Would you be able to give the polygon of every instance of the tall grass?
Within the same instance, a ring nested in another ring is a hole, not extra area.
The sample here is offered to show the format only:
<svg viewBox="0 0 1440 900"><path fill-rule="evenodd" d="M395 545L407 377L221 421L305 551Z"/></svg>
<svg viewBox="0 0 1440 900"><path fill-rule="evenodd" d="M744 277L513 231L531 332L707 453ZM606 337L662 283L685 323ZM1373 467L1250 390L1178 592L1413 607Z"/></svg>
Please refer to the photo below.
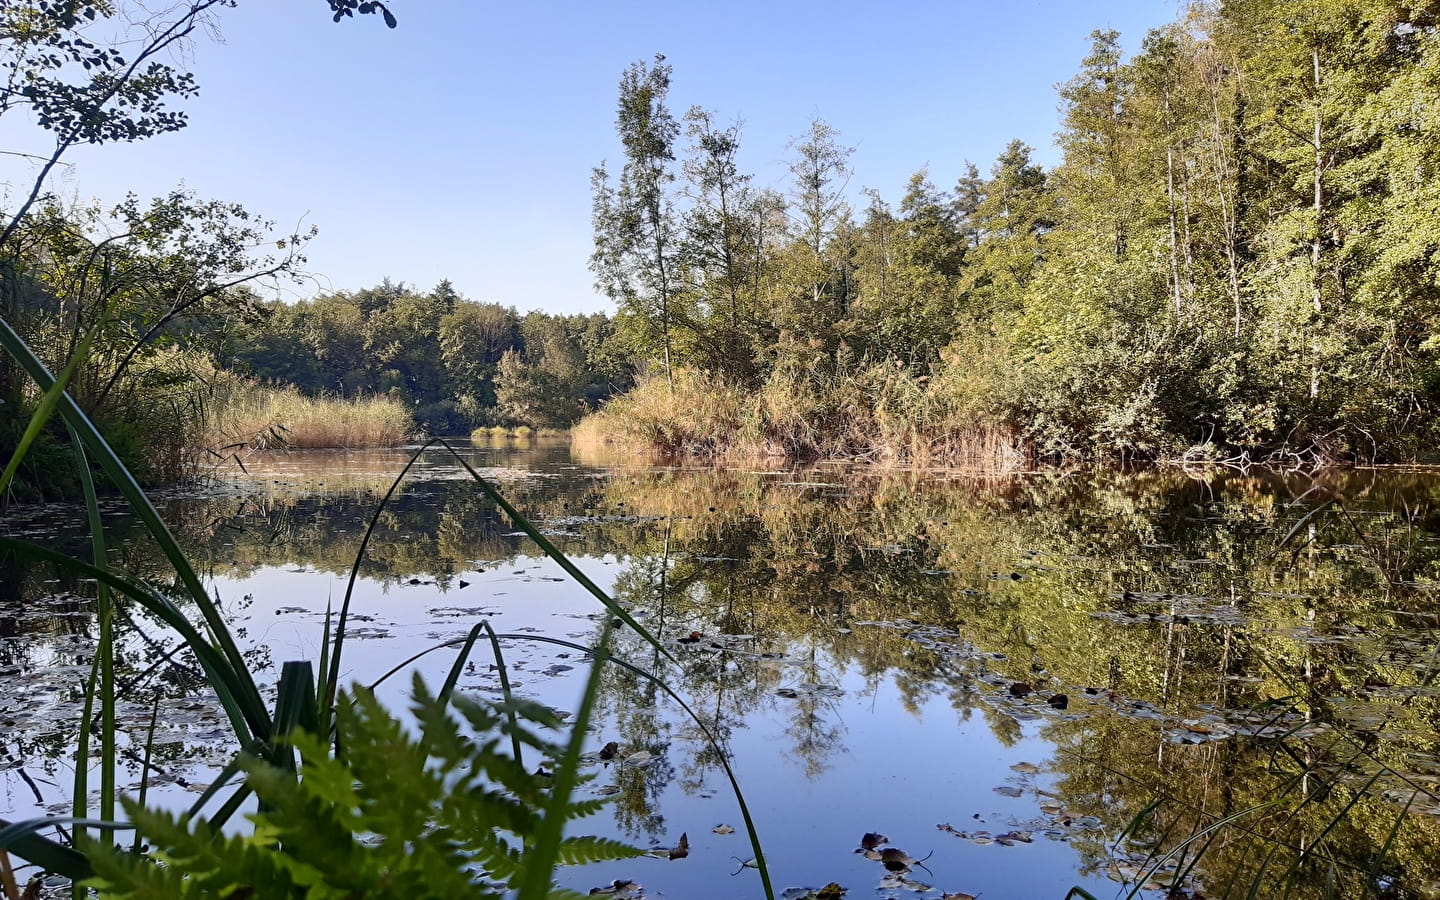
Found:
<svg viewBox="0 0 1440 900"><path fill-rule="evenodd" d="M204 414L206 444L211 448L359 449L396 446L407 442L414 429L412 417L403 403L391 397L377 396L346 398L335 395L305 396L292 386L274 387L223 374L216 376Z"/></svg>
<svg viewBox="0 0 1440 900"><path fill-rule="evenodd" d="M632 446L664 456L712 459L851 459L888 465L963 466L1010 470L1029 464L1032 455L1015 427L985 398L966 392L962 377L945 368L935 377L920 376L887 363L837 373L799 372L772 374L758 389L749 390L694 371L677 372L672 385L660 378L646 380L577 425L572 435L578 444Z"/></svg>

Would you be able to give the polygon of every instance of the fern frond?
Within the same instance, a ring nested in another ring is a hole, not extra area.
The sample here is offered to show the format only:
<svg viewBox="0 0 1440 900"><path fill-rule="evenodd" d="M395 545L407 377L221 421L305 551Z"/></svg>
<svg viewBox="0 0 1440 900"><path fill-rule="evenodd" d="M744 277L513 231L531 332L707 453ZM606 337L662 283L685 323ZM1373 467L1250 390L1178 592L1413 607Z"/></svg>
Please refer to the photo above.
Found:
<svg viewBox="0 0 1440 900"><path fill-rule="evenodd" d="M564 839L560 845L558 857L561 864L574 865L633 858L644 855L645 851L627 844L611 839L592 836L579 836Z"/></svg>
<svg viewBox="0 0 1440 900"><path fill-rule="evenodd" d="M441 702L417 679L412 694L412 712L420 727L419 738L366 691L357 689L338 698L335 721L344 755L336 759L323 738L297 731L290 738L303 760L298 774L250 756L239 762L259 803L250 835L224 835L206 824L124 802L139 832L158 850L150 857L125 853L105 842L89 841L83 847L97 874L91 884L107 900L150 898L275 898L279 900L414 900L421 897L500 899L507 884L526 872L525 846L543 825L540 814L550 790L549 779L530 771L510 753L510 734L547 757L560 752L542 733L564 725L550 708L525 701L498 703L458 696ZM644 852L612 839L574 836L560 843L559 863L571 864L631 858ZM572 819L595 812L606 800L587 799L566 805L565 815Z"/></svg>

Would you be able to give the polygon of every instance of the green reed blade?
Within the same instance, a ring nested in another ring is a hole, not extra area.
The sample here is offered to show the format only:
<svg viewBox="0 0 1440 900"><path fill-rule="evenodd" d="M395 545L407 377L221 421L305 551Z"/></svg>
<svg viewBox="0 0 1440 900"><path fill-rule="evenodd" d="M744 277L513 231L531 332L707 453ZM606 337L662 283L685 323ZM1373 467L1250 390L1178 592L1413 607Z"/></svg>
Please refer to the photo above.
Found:
<svg viewBox="0 0 1440 900"><path fill-rule="evenodd" d="M88 776L90 749L90 730L100 666L100 658L98 652L93 658L87 679L75 751L75 771L73 780L72 815L77 818L85 818L89 816L88 801L89 797ZM84 890L77 884L71 892L75 900L83 900Z"/></svg>
<svg viewBox="0 0 1440 900"><path fill-rule="evenodd" d="M69 383L80 366L88 356L91 343L98 328L93 328L87 332L59 376L44 391L40 401L32 414L25 430L0 476L0 496L4 496L11 485L23 460L48 421L53 415Z"/></svg>
<svg viewBox="0 0 1440 900"><path fill-rule="evenodd" d="M355 559L350 569L346 588L339 612L330 651L329 668L325 682L325 700L321 711L325 732L330 733L334 725L333 710L339 683L346 626L356 583L370 541L381 517L405 477L427 447L428 443L415 451L393 480L371 516L357 550ZM340 736L336 735L337 749Z"/></svg>
<svg viewBox="0 0 1440 900"><path fill-rule="evenodd" d="M499 637L487 620L479 623L488 635L501 683L502 695L505 701L505 712L509 722L513 754L518 763L522 758L522 752L517 715L514 705L514 695L500 643Z"/></svg>
<svg viewBox="0 0 1440 900"><path fill-rule="evenodd" d="M1380 871L1385 859L1398 835L1402 825L1408 818L1409 811L1415 800L1417 793L1412 793L1396 817L1395 821L1388 834L1385 842L1375 856L1366 874L1366 883L1373 884L1380 875Z"/></svg>
<svg viewBox="0 0 1440 900"><path fill-rule="evenodd" d="M53 826L71 822L82 827L106 827L115 823L71 817L36 819L13 823L0 818L0 850L6 851L44 869L77 881L90 877L93 873L88 860L78 852L38 833Z"/></svg>
<svg viewBox="0 0 1440 900"><path fill-rule="evenodd" d="M510 639L551 644L591 655L596 664L591 671L599 668L599 663L607 662L612 663L647 680L673 700L687 714L700 730L708 745L717 751L717 757L725 773L745 824L765 895L770 900L775 898L764 853L755 824L737 777L721 745L698 714L673 688L658 676L621 658L567 640L534 634L501 633L496 635L496 639Z"/></svg>
<svg viewBox="0 0 1440 900"><path fill-rule="evenodd" d="M288 661L283 664L277 691L275 715L275 740L277 744L297 730L303 730L313 734L317 731L318 723L313 699L316 689L316 681L311 661ZM292 772L296 771L296 763L293 751L288 747L276 747L276 758L270 761L279 768Z"/></svg>
<svg viewBox="0 0 1440 900"><path fill-rule="evenodd" d="M482 621L469 630L459 653L454 661L436 698L442 704L447 703L456 686L476 642L481 632L489 627L487 622ZM510 699L507 690L506 699Z"/></svg>
<svg viewBox="0 0 1440 900"><path fill-rule="evenodd" d="M209 596L179 545L151 501L94 424L67 393L60 393L56 407L68 424L74 428L96 461L123 496L175 571L187 593L200 612L211 635L232 671L229 687L243 723L235 729L243 744L253 735L267 741L271 731L271 722L257 686L219 608ZM0 317L0 348L10 355L43 390L48 392L57 381L7 322Z"/></svg>
<svg viewBox="0 0 1440 900"><path fill-rule="evenodd" d="M571 731L563 752L554 769L549 796L532 843L527 847L525 871L521 875L516 900L547 900L551 895L554 869L557 863L565 824L570 818L571 796L579 780L580 759L592 715L601 690L603 670L600 661L607 648L613 629L611 621L606 618L582 694L579 708L571 725Z"/></svg>
<svg viewBox="0 0 1440 900"><path fill-rule="evenodd" d="M248 745L251 740L241 696L247 684L248 672L242 677L236 674L225 657L198 632L186 616L167 599L110 572L82 562L50 549L12 538L0 536L0 548L53 564L57 567L97 580L138 603L177 631L200 662L237 735Z"/></svg>
<svg viewBox="0 0 1440 900"><path fill-rule="evenodd" d="M100 737L101 743L101 794L98 812L101 818L112 821L116 815L116 784L115 780L116 746L114 644L114 597L109 587L102 583L97 586L97 610L98 628L97 659L99 666L99 691L101 711ZM100 513L98 497L86 453L73 426L66 425L74 452L85 499L92 549L92 561L97 567L108 568L108 554L103 523ZM84 725L89 730L90 714L87 710Z"/></svg>
<svg viewBox="0 0 1440 900"><path fill-rule="evenodd" d="M332 609L328 598L327 603L324 625L321 637L317 670L321 676L326 676L329 670L329 659L331 640ZM327 684L323 679L317 683L313 701L317 725L316 737L326 737L318 732L318 723L322 721L327 722L327 732L329 719L327 711L328 707L326 698Z"/></svg>
<svg viewBox="0 0 1440 900"><path fill-rule="evenodd" d="M158 722L158 714L161 696L157 690L152 705L152 713L148 728L141 770L141 779L137 802L139 807L144 808L148 794L153 755L154 739ZM142 851L142 835L137 830L131 851L137 855Z"/></svg>
<svg viewBox="0 0 1440 900"><path fill-rule="evenodd" d="M444 447L478 484L486 495L501 508L516 526L541 548L543 552L563 569L603 605L607 610L635 632L669 661L678 662L668 648L575 565L563 551L556 547L487 480L476 471L458 451L443 439L437 438L430 442Z"/></svg>

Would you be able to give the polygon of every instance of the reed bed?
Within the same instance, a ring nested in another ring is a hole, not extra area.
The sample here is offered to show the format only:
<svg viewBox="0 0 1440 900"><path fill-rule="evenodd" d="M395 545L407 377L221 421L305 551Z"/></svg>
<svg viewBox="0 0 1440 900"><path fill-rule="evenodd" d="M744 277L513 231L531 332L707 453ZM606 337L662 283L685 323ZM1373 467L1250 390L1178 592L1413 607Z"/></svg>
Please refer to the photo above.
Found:
<svg viewBox="0 0 1440 900"><path fill-rule="evenodd" d="M963 466L1007 471L1030 465L1034 452L1004 416L940 378L931 380L885 364L840 374L774 374L756 390L745 389L696 372L676 372L672 384L661 378L648 379L579 423L571 433L575 444L585 447L633 448L661 456L735 460L782 459L794 460L849 459L886 465Z"/></svg>
<svg viewBox="0 0 1440 900"><path fill-rule="evenodd" d="M412 436L415 427L408 408L399 400L383 396L341 397L337 395L304 396L292 387L272 387L238 379L218 385L205 412L206 442L211 447L262 449L355 449L393 447L406 443Z"/></svg>

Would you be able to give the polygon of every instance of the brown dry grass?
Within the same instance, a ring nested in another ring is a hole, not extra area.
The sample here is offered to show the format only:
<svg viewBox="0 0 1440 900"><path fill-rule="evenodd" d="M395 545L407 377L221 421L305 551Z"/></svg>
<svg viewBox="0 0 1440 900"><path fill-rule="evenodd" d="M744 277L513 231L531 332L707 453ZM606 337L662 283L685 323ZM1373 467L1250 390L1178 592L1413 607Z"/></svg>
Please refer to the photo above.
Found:
<svg viewBox="0 0 1440 900"><path fill-rule="evenodd" d="M213 448L361 449L403 445L412 435L413 421L405 405L394 398L379 396L344 398L332 395L305 397L292 387L278 388L265 386L233 377L217 383L206 412L206 442Z"/></svg>
<svg viewBox="0 0 1440 900"><path fill-rule="evenodd" d="M956 466L1008 471L1028 465L1033 456L994 398L1003 395L1004 385L996 383L983 357L949 355L932 376L918 376L888 362L837 374L775 373L757 390L746 391L696 372L676 372L673 388L662 378L649 379L583 421L572 431L576 445L622 447L660 456L739 460L774 459L850 459L887 465Z"/></svg>

